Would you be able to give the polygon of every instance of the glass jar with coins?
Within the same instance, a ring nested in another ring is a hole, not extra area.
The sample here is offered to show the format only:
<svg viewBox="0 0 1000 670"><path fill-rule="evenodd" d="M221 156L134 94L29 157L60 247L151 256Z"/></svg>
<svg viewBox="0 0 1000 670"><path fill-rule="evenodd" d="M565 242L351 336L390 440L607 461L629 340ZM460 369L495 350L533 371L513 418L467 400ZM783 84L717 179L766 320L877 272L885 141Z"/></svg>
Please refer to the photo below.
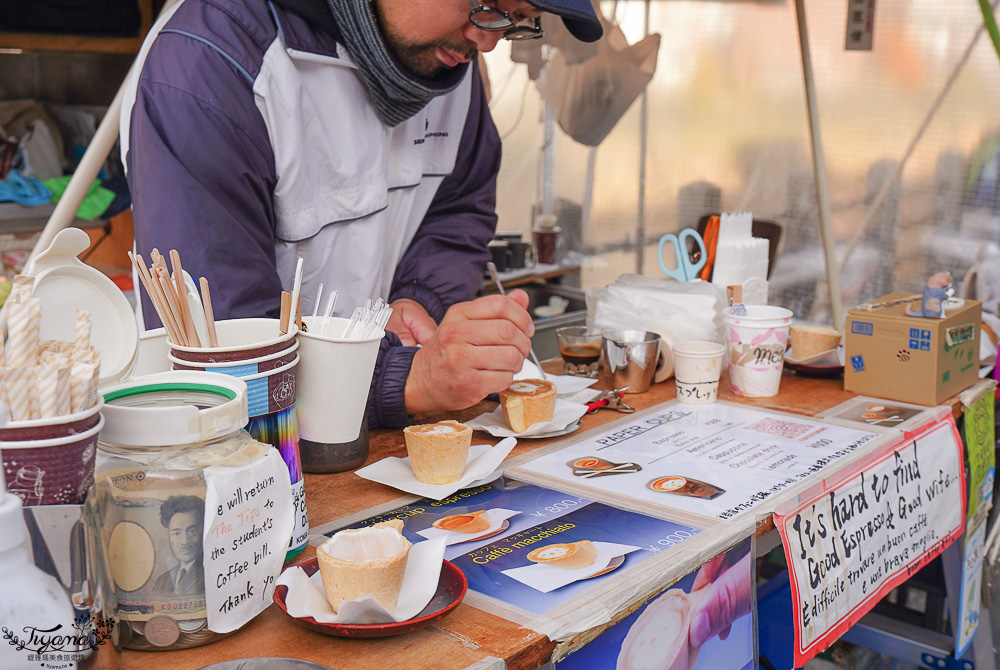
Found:
<svg viewBox="0 0 1000 670"><path fill-rule="evenodd" d="M90 501L96 508L95 518L117 604L114 613L123 647L152 651L189 648L213 642L225 636L208 628L203 543L206 519L206 468L234 467L256 460L269 449L242 430L247 422L246 384L222 374L202 372L172 372L135 379L132 383L105 389L105 425L99 436L95 482Z"/></svg>

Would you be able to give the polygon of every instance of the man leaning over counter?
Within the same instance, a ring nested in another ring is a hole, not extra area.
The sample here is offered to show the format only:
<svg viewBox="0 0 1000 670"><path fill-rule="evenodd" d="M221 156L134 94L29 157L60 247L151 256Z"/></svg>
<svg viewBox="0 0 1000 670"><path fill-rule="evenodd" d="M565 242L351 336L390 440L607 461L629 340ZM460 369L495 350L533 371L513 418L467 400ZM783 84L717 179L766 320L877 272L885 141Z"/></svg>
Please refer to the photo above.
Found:
<svg viewBox="0 0 1000 670"><path fill-rule="evenodd" d="M165 12L146 39L126 92L121 119L121 141L134 208L137 253L178 249L186 271L209 279L216 319L279 315L281 287L290 288L298 256L304 258L303 312L310 312L320 283L340 291L337 314L348 315L367 298L386 297L394 309L379 354L367 405L372 426L406 426L411 414L462 409L507 386L527 355L533 328L524 292L472 299L481 282L496 221L495 198L501 144L486 103L475 55L492 50L500 39L540 38L545 11L559 15L575 38L594 42L603 32L589 0L521 0L484 4L453 0L184 0ZM146 327L161 325L145 294L142 307Z"/></svg>

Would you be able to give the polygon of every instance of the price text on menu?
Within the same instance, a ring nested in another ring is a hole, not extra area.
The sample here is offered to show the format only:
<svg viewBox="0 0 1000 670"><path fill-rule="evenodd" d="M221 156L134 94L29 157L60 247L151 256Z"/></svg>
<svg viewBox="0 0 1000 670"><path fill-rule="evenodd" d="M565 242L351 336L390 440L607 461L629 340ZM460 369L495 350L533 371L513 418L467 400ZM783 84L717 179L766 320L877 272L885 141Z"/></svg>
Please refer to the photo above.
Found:
<svg viewBox="0 0 1000 670"><path fill-rule="evenodd" d="M786 515L776 511L775 520L782 537L790 572L796 636L795 663L797 668L837 639L892 589L937 556L960 535L964 526L965 484L962 462L962 443L951 416L899 439L895 445L852 469L851 474L834 487L798 505Z"/></svg>

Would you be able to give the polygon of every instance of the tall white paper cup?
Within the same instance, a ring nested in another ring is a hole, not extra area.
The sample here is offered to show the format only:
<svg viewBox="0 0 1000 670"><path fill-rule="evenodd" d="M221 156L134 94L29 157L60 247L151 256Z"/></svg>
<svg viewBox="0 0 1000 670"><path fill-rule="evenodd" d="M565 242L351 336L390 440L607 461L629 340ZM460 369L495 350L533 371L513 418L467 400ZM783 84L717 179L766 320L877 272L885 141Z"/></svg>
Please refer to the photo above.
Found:
<svg viewBox="0 0 1000 670"><path fill-rule="evenodd" d="M678 343L673 346L674 370L677 397L680 402L692 404L708 404L716 401L718 397L718 389L724 355L726 350L722 344L706 341L691 341Z"/></svg>
<svg viewBox="0 0 1000 670"><path fill-rule="evenodd" d="M732 308L724 309L723 320L726 331L730 378L734 394L751 397L769 397L778 394L792 313L789 309L766 305L745 305L746 315L732 315Z"/></svg>
<svg viewBox="0 0 1000 670"><path fill-rule="evenodd" d="M300 364L298 368L297 409L300 437L305 440L320 443L341 443L353 441L359 437L380 342L385 332L380 330L364 340L346 340L339 337L350 320L333 316L330 320L329 336L319 336L323 320L306 316L303 320L309 332L298 332Z"/></svg>

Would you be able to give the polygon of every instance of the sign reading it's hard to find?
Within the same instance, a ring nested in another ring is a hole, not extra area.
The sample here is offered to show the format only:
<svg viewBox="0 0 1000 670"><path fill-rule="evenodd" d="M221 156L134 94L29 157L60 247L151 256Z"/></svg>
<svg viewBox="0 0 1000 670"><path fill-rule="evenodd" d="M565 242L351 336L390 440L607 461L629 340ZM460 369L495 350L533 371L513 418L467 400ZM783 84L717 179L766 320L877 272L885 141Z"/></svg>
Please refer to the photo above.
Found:
<svg viewBox="0 0 1000 670"><path fill-rule="evenodd" d="M852 468L851 472L832 488L797 504L791 509L779 509L774 518L783 541L789 567L795 622L795 667L799 667L840 637L887 593L933 559L961 534L964 525L965 487L961 441L951 415L904 436L888 450L880 450L871 459Z"/></svg>

